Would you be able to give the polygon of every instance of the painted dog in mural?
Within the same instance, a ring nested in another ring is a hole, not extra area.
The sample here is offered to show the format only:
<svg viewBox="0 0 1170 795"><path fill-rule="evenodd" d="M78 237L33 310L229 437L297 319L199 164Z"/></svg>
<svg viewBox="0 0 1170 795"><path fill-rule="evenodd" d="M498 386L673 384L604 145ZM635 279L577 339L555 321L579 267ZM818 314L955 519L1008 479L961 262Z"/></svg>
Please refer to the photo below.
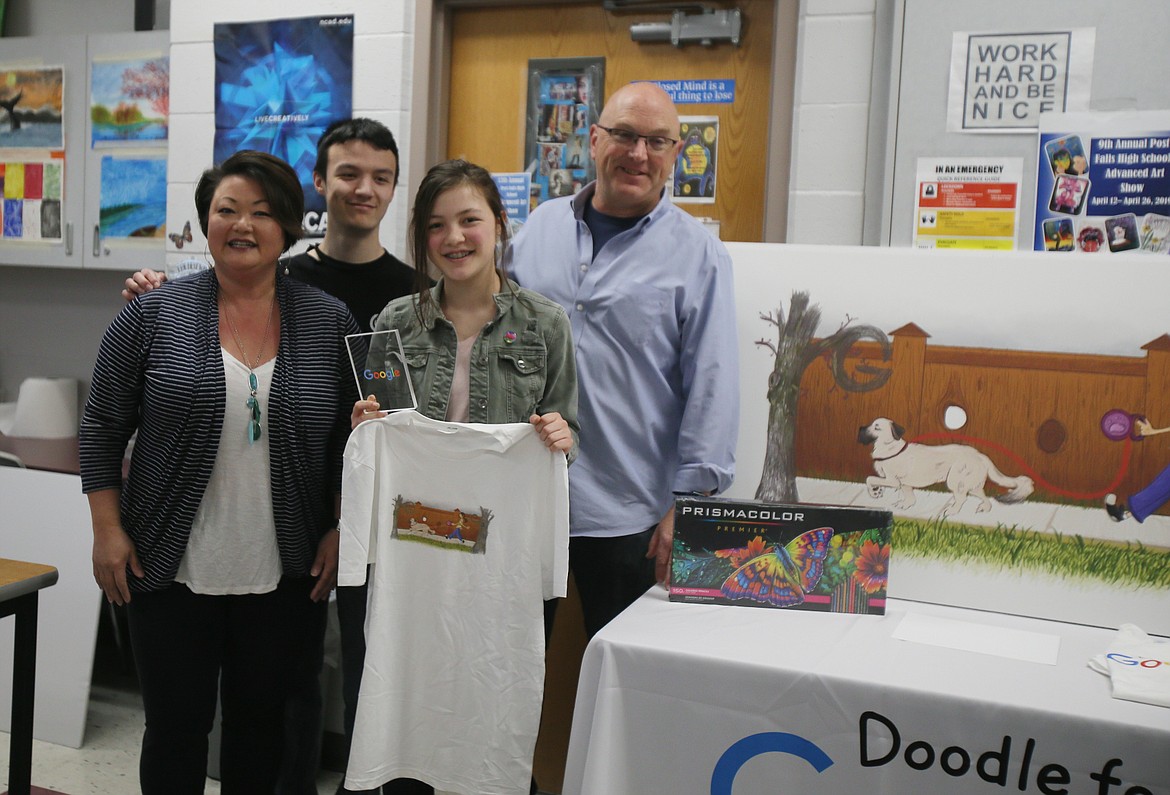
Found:
<svg viewBox="0 0 1170 795"><path fill-rule="evenodd" d="M876 476L867 477L866 484L872 497L879 498L884 488L897 489L899 493L894 506L905 510L916 504L914 489L944 483L951 493L939 514L944 516L961 508L969 495L980 500L976 512L990 511L991 504L983 489L988 479L1009 491L996 498L1000 503L1011 504L1023 501L1034 491L1033 480L1027 476L1011 477L1003 474L987 455L970 446L961 444L928 445L908 442L903 439L906 430L887 418L878 418L858 430L858 443L872 445L871 455L873 459Z"/></svg>

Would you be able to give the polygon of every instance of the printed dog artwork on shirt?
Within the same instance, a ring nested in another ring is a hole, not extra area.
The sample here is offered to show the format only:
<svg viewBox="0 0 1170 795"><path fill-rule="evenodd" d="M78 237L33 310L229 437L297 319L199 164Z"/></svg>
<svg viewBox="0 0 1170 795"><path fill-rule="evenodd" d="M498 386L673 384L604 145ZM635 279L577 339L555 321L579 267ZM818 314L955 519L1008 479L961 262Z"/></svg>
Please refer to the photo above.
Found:
<svg viewBox="0 0 1170 795"><path fill-rule="evenodd" d="M478 512L465 511L459 508L443 508L421 502L409 501L400 495L395 499L392 537L425 543L442 548L478 554L485 553L492 512L486 508L479 508Z"/></svg>
<svg viewBox="0 0 1170 795"><path fill-rule="evenodd" d="M740 351L740 419L735 480L723 497L790 504L842 505L893 512L889 596L1116 628L1127 621L1155 634L1170 635L1170 326L1164 310L1170 275L1163 262L1134 262L1121 288L1105 260L1056 261L1040 252L946 252L864 247L732 244Z"/></svg>

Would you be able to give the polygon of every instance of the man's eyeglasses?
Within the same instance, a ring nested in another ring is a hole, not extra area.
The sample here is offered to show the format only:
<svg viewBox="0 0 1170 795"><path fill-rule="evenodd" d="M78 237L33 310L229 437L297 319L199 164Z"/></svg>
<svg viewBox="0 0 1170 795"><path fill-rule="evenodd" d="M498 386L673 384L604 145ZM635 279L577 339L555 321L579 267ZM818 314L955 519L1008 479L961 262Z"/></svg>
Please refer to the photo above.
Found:
<svg viewBox="0 0 1170 795"><path fill-rule="evenodd" d="M665 152L678 143L678 139L657 135L643 135L630 130L618 128L612 128L596 125L601 129L605 131L614 141L623 146L631 148L635 147L639 139L645 140L647 148L651 151L657 153Z"/></svg>

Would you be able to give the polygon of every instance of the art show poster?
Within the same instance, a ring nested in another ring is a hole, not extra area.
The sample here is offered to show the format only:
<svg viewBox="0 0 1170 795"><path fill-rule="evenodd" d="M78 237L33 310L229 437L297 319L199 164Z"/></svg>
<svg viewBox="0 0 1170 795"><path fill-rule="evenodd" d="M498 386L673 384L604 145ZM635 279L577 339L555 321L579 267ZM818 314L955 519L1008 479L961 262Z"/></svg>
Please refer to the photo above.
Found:
<svg viewBox="0 0 1170 795"><path fill-rule="evenodd" d="M595 178L596 171L590 155L589 130L599 117L604 83L604 58L567 58L563 59L533 59L528 61L528 88L525 149L525 160L531 179L531 208L549 199L571 195Z"/></svg>
<svg viewBox="0 0 1170 795"><path fill-rule="evenodd" d="M1034 245L1036 251L1092 253L1136 252L1166 255L1170 247L1170 111L1132 111L1111 113L1045 114L1041 120L1038 151Z"/></svg>
<svg viewBox="0 0 1170 795"><path fill-rule="evenodd" d="M1023 158L997 158L958 157L954 158L918 158L913 245L918 248L936 248L990 250L1011 250L1015 248L1020 213L1019 201L1023 170Z"/></svg>
<svg viewBox="0 0 1170 795"><path fill-rule="evenodd" d="M58 243L62 241L62 203L64 179L64 153L54 153L42 159L26 159L6 158L0 159L0 212L0 239L7 243L19 241Z"/></svg>
<svg viewBox="0 0 1170 795"><path fill-rule="evenodd" d="M953 33L947 123L948 132L1017 132L1037 129L1040 113L1088 110L1095 40L1095 28L1078 28L1061 31L1035 33L957 32Z"/></svg>
<svg viewBox="0 0 1170 795"><path fill-rule="evenodd" d="M271 153L290 163L299 176L305 195L304 231L310 237L323 237L327 221L324 198L314 189L312 175L318 139L331 122L352 117L353 37L353 15L337 15L240 23L218 23L214 25L215 78L215 126L214 159L218 164L238 150L253 149Z"/></svg>
<svg viewBox="0 0 1170 795"><path fill-rule="evenodd" d="M6 68L0 64L0 148L63 149L63 118L64 66L22 67Z"/></svg>
<svg viewBox="0 0 1170 795"><path fill-rule="evenodd" d="M534 195L532 191L531 175L526 172L514 172L512 173L493 173L492 178L499 191L508 222L510 236L514 237L522 225L527 221L530 210L535 208Z"/></svg>
<svg viewBox="0 0 1170 795"><path fill-rule="evenodd" d="M719 129L718 116L682 116L680 120L680 138L682 145L676 163L673 179L673 200L678 203L704 203L711 204L715 202Z"/></svg>
<svg viewBox="0 0 1170 795"><path fill-rule="evenodd" d="M168 138L169 99L169 57L159 52L144 56L95 59L91 64L90 113L92 131L91 140L92 147L127 145L164 141Z"/></svg>

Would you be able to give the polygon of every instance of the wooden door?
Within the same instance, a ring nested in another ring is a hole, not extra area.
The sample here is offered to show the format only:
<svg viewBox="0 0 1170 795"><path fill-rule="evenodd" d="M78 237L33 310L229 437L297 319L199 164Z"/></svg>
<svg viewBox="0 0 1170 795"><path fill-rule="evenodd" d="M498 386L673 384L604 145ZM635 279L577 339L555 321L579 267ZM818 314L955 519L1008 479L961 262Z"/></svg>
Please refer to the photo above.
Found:
<svg viewBox="0 0 1170 795"><path fill-rule="evenodd" d="M677 48L667 42L634 42L629 25L642 22L670 22L670 11L608 11L600 4L515 5L502 7L462 7L451 12L451 35L447 157L464 157L495 172L523 171L523 158L528 59L605 57L605 95L633 80L723 79L736 81L735 102L726 104L682 104L677 107L682 116L718 116L720 128L715 204L680 204L694 215L718 219L721 239L752 242L763 241L765 185L770 110L774 0L743 0L733 3L719 1L706 4L713 9L739 7L744 19L740 47L724 42L708 47L693 43Z"/></svg>

